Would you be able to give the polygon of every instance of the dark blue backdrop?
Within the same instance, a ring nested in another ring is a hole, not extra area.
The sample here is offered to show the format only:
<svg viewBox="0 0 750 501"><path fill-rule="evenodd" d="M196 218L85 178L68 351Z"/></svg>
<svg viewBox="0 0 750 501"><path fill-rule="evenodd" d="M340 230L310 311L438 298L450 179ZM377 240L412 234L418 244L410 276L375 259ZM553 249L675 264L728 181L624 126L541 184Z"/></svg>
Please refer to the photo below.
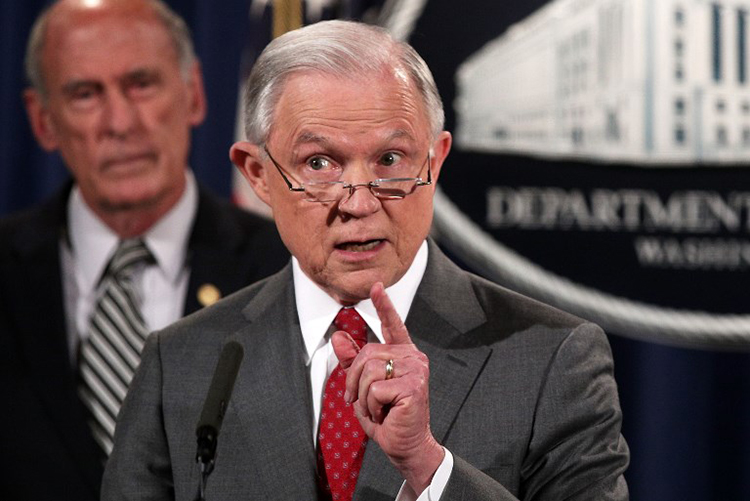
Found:
<svg viewBox="0 0 750 501"><path fill-rule="evenodd" d="M627 476L633 499L638 501L691 500L750 500L750 354L732 354L670 348L613 335L611 339L625 418L624 433L632 449L632 464ZM198 53L202 59L209 104L208 120L195 132L191 164L198 178L219 193L229 196L232 170L226 154L233 137L238 76L242 50L248 37L247 0L170 0L169 4L184 16L193 29ZM38 201L58 187L66 175L58 159L41 152L31 136L20 98L24 84L22 62L25 42L32 20L45 3L41 0L12 0L0 3L0 111L0 215L20 209Z"/></svg>

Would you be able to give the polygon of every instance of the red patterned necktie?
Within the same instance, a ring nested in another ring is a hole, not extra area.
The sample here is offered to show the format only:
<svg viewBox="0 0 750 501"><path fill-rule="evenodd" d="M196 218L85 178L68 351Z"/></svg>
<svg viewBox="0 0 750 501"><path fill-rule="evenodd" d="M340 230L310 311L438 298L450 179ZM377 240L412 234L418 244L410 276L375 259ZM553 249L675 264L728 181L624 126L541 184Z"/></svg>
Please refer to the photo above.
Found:
<svg viewBox="0 0 750 501"><path fill-rule="evenodd" d="M367 437L355 415L353 407L344 401L346 374L338 363L327 380L322 404L318 440L318 462L319 476L322 498L337 501L348 501L352 499L364 455ZM334 320L336 329L348 332L361 348L367 341L366 323L353 308L342 308Z"/></svg>

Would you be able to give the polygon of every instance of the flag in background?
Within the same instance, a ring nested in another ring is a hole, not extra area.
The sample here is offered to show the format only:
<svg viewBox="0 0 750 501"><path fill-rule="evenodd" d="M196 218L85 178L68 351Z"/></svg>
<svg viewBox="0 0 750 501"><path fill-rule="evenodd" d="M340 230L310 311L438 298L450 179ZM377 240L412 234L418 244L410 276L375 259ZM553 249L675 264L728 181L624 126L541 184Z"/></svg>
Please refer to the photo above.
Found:
<svg viewBox="0 0 750 501"><path fill-rule="evenodd" d="M244 139L244 115L242 107L243 84L249 73L256 58L271 39L304 25L330 19L352 19L383 26L390 30L396 38L407 39L428 0L250 0L248 10L249 27L246 47L242 58L239 87L235 134L237 140ZM232 183L232 197L235 203L255 212L270 215L270 210L256 195L238 171L234 168Z"/></svg>

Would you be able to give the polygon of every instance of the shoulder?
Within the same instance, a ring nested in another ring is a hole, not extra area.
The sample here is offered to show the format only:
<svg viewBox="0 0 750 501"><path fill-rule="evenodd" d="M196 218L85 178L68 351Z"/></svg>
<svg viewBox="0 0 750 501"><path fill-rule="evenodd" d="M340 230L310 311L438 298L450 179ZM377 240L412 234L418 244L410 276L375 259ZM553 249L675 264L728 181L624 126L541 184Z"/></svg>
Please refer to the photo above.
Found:
<svg viewBox="0 0 750 501"><path fill-rule="evenodd" d="M234 205L230 201L209 193L205 188L199 186L199 203L189 242L194 269L205 273L204 266L208 264L212 273L219 273L228 284L233 284L226 290L236 290L245 285L270 275L283 267L289 261L289 253L279 235L274 222L269 218L255 214ZM212 280L216 279L214 275L203 277Z"/></svg>
<svg viewBox="0 0 750 501"><path fill-rule="evenodd" d="M199 197L196 221L196 228L205 224L210 223L212 227L218 231L226 231L244 234L255 232L275 232L275 225L271 219L251 212L236 205L231 202L212 193L204 187L199 184Z"/></svg>
<svg viewBox="0 0 750 501"><path fill-rule="evenodd" d="M281 240L273 220L267 217L259 215L237 206L228 200L217 196L205 188L199 185L199 197L198 208L191 238L192 244L221 241L225 246L252 247L261 247L279 253L286 260L288 253Z"/></svg>
<svg viewBox="0 0 750 501"><path fill-rule="evenodd" d="M67 200L73 183L67 183L64 187L43 201L28 208L0 217L0 252L18 252L22 254L31 253L40 246L46 246L52 242L56 245L65 230L67 213Z"/></svg>
<svg viewBox="0 0 750 501"><path fill-rule="evenodd" d="M588 346L597 346L609 350L608 343L605 333L597 324L532 298L472 275L470 279L479 302L484 306L487 316L487 327L497 333L501 333L503 339L507 341L508 346L520 349L527 353L535 352L545 357L559 355L561 349L585 352Z"/></svg>
<svg viewBox="0 0 750 501"><path fill-rule="evenodd" d="M480 277L469 273L469 279L478 301L485 306L489 318L493 321L502 322L508 325L512 330L526 330L536 325L542 325L548 328L570 330L589 322L584 319L543 302L529 297Z"/></svg>
<svg viewBox="0 0 750 501"><path fill-rule="evenodd" d="M570 330L588 322L585 320L540 301L524 295L462 269L447 257L432 241L430 247L430 257L420 290L436 310L453 311L452 316L483 317L480 322L489 324L507 333L527 331L536 327L551 329Z"/></svg>
<svg viewBox="0 0 750 501"><path fill-rule="evenodd" d="M492 282L460 268L438 250L431 247L429 264L420 291L420 298L426 301L430 310L440 316L456 329L457 334L442 343L461 349L491 347L497 355L503 355L515 360L535 361L542 366L559 355L561 349L570 350L585 350L589 347L596 347L598 352L609 353L608 341L602 329L596 324Z"/></svg>

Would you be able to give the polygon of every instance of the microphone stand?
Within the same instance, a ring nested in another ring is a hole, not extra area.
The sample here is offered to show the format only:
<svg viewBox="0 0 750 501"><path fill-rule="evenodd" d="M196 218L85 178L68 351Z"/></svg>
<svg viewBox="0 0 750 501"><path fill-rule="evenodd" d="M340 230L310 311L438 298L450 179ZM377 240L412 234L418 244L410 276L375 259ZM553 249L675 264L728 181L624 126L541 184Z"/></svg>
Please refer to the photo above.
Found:
<svg viewBox="0 0 750 501"><path fill-rule="evenodd" d="M223 348L218 361L196 430L197 442L196 460L200 466L200 474L199 487L196 501L205 501L205 496L208 477L214 468L218 436L244 353L242 346L237 341L230 341Z"/></svg>
<svg viewBox="0 0 750 501"><path fill-rule="evenodd" d="M212 460L208 463L204 463L200 462L200 475L198 495L197 496L196 501L206 501L205 493L208 477L213 470L214 466L214 461Z"/></svg>

